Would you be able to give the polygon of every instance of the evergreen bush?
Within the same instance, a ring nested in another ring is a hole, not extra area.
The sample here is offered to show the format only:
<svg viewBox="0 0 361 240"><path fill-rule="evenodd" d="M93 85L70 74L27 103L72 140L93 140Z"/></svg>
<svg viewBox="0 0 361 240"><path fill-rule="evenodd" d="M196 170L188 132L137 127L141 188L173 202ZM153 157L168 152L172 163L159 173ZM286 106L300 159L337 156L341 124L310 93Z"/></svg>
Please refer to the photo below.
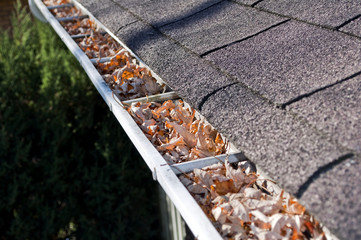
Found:
<svg viewBox="0 0 361 240"><path fill-rule="evenodd" d="M12 21L12 33L0 31L0 215L0 239L158 239L159 234L158 203L156 183L152 179L150 172L115 119L110 112L76 60L48 25L33 21L25 9L18 2Z"/></svg>

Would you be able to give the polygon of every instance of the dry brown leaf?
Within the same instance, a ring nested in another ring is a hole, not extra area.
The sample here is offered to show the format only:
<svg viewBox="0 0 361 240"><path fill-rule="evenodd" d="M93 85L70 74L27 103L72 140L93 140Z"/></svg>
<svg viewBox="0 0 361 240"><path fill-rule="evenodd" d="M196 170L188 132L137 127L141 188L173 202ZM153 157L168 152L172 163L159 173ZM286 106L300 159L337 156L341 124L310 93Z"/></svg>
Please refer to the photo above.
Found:
<svg viewBox="0 0 361 240"><path fill-rule="evenodd" d="M223 195L224 195L230 192L233 193L237 192L238 190L239 189L235 187L234 182L232 179L227 180L229 181L223 181L221 182L217 180L214 181L214 183L216 187L215 189L218 194Z"/></svg>
<svg viewBox="0 0 361 240"><path fill-rule="evenodd" d="M163 104L147 103L134 103L129 107L127 107L128 112L132 115L138 125L142 126L145 120L155 119L157 127L155 132L148 132L149 128L142 128L143 131L160 152L167 162L183 162L205 157L213 156L217 154L221 154L225 152L223 141L218 141L220 145L216 145L215 140L218 133L207 124L207 133L211 133L213 135L207 135L200 126L204 126L206 125L198 120L194 120L191 124L190 121L194 119L195 111L185 108L182 101L177 101L167 100ZM196 143L202 141L203 147ZM220 149L215 152L214 153L213 149ZM199 136L203 139L198 140ZM215 145L217 147L208 147ZM180 115L182 112L183 116Z"/></svg>
<svg viewBox="0 0 361 240"><path fill-rule="evenodd" d="M131 56L129 52L122 49L108 62L104 63L98 63L97 66L98 71L103 75L103 77L110 87L120 100L126 100L138 98L156 94L163 92L165 90L165 86L159 85L156 81L151 75L150 71L144 68L142 68L137 64L137 60ZM108 75L111 75L113 79L109 78Z"/></svg>
<svg viewBox="0 0 361 240"><path fill-rule="evenodd" d="M47 6L52 6L66 4L70 2L67 0L44 0L43 3Z"/></svg>
<svg viewBox="0 0 361 240"><path fill-rule="evenodd" d="M86 54L89 58L96 58L109 57L113 56L119 51L123 48L115 41L110 35L106 34L103 36L100 32L92 30L91 35L80 40L78 40L78 45Z"/></svg>
<svg viewBox="0 0 361 240"><path fill-rule="evenodd" d="M276 193L270 190L265 191L264 189L268 185L262 185L264 181L257 180L257 175L251 172L247 174L242 167L248 164L239 163L237 168L235 169L226 161L225 165L218 164L210 166L201 170L196 170L190 174L195 184L202 186L200 179L207 179L208 185L213 182L209 190L207 186L207 197L211 197L210 201L205 201L204 193L200 196L195 195L195 199L201 206L208 216L213 215L210 219L215 222L214 225L225 239L236 239L242 237L246 239L309 239L309 235L313 239L325 239L323 231L318 222L313 219L297 201L283 191ZM234 185L237 180L240 188L236 189ZM196 172L198 176L208 176L206 177L194 177Z"/></svg>
<svg viewBox="0 0 361 240"><path fill-rule="evenodd" d="M188 131L187 130L186 128L180 125L175 122L166 122L166 127L170 128L174 128L175 131L181 136L182 136L187 145L192 148L196 146L196 140L195 136Z"/></svg>

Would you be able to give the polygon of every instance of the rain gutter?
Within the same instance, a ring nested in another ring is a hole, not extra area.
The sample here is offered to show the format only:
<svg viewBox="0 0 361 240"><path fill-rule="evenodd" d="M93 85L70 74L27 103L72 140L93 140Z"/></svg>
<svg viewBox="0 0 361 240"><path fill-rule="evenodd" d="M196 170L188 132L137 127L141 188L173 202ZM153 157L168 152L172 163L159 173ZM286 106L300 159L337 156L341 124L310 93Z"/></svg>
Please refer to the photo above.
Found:
<svg viewBox="0 0 361 240"><path fill-rule="evenodd" d="M196 238L202 240L220 240L222 238L211 222L188 191L176 176L184 172L189 172L196 168L201 168L223 161L228 158L230 162L237 162L247 160L245 156L241 153L232 145L230 153L213 157L205 158L177 164L169 165L147 138L133 119L125 109L123 104L128 104L134 102L139 102L154 101L159 102L170 100L179 99L176 93L172 91L147 97L130 100L121 102L114 96L112 91L97 70L94 65L97 59L89 59L85 53L79 47L73 39L85 37L87 35L76 35L70 36L59 22L64 21L70 21L76 19L90 18L96 25L107 33L114 39L139 62L141 67L147 67L151 72L153 77L161 84L166 83L155 73L121 41L108 29L100 22L85 8L75 0L72 0L72 3L59 6L53 6L49 7L45 6L41 0L29 0L29 5L31 10L35 17L44 22L48 22L52 27L79 62L101 96L139 152L152 173L154 180L158 181L160 185L178 210ZM53 16L49 10L68 6L74 6L81 10L84 15L71 18L57 18ZM261 170L257 168L257 173L266 178L270 179ZM277 185L273 185L276 192L282 191ZM326 228L324 229L327 235L335 239ZM195 113L198 119L204 119L199 113ZM109 61L109 58L104 58L99 61L104 62Z"/></svg>
<svg viewBox="0 0 361 240"><path fill-rule="evenodd" d="M154 180L157 180L165 192L174 204L186 222L197 239L222 239L220 235L195 201L188 191L179 180L177 176L173 170L177 164L173 167L169 166L161 155L146 137L133 119L123 107L118 99L116 100L112 92L95 67L93 63L79 47L73 39L61 25L59 21L72 19L58 19L53 16L41 0L29 0L29 4L34 15L41 20L46 20L52 27L79 62L83 68L101 96L139 152L152 173ZM89 12L81 5L77 2L73 0L73 4L81 10L88 17L95 22L97 26L105 31L117 41L139 61L141 67L149 67L140 59ZM136 101L160 101L179 98L173 91L167 93L154 95L147 98L137 99L124 102L128 103ZM210 162L219 162L214 158L212 160L208 159L196 161L194 168L203 164L205 166ZM152 70L152 76L156 78L158 82L164 83ZM189 162L188 169L192 168L192 162ZM244 159L243 155L241 160ZM235 160L240 160L233 158Z"/></svg>

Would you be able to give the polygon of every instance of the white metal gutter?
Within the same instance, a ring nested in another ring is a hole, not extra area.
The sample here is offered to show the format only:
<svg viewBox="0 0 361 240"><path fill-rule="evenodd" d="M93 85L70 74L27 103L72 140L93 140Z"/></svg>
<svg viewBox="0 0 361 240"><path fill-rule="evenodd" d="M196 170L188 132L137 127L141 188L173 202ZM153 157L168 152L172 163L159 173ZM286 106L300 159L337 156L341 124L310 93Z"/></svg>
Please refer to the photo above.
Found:
<svg viewBox="0 0 361 240"><path fill-rule="evenodd" d="M34 2L33 0L28 0L28 4L31 11L34 16L39 20L46 23L47 22L46 18L44 18L43 14L40 12L37 6Z"/></svg>
<svg viewBox="0 0 361 240"><path fill-rule="evenodd" d="M222 238L211 222L188 191L178 179L177 174L191 171L196 168L201 168L224 160L227 156L230 162L244 161L246 159L243 154L238 152L234 146L231 147L231 154L201 159L173 165L170 167L161 155L143 133L139 127L127 111L123 108L124 104L141 101L153 101L160 102L172 99L178 99L177 93L169 92L122 102L118 100L95 67L96 60L88 58L73 39L84 37L85 35L78 35L70 36L62 26L59 21L68 21L79 18L90 18L97 26L119 42L122 47L138 60L140 66L148 68L151 71L152 75L159 83L164 84L164 81L155 73L109 30L101 23L85 8L75 0L64 6L75 6L81 11L83 15L79 17L58 19L52 15L49 9L55 9L59 6L46 7L41 0L29 0L29 5L32 12L38 19L49 23L79 62L102 97L139 152L149 168L153 175L154 180L157 180L163 189L174 204L186 222L196 238L202 240L217 240ZM99 61L104 62L109 61L109 58L104 58ZM197 118L203 118L198 113Z"/></svg>
<svg viewBox="0 0 361 240"><path fill-rule="evenodd" d="M166 162L161 155L146 137L133 119L114 96L111 90L105 82L93 64L94 60L90 60L82 50L81 50L73 39L60 24L59 19L55 18L41 0L28 0L34 2L39 11L47 22L51 25L62 40L77 59L104 100L119 122L141 155L153 174L153 178L159 182L163 189L179 211L186 222L197 239L222 239L218 232L190 194L180 181L173 170ZM95 22L98 27L102 29L110 35L116 40L139 61L141 67L148 67L126 46L104 26L96 19L81 5L77 2L73 0L73 4L92 20ZM163 93L145 98L126 101L124 103L130 103L136 101L161 101L178 98L174 92ZM218 159L208 159L195 161L193 168L203 165L205 166L212 162L218 162ZM156 78L158 82L164 83L152 70L152 76ZM187 169L192 169L192 164L190 161ZM60 20L71 20L70 18Z"/></svg>

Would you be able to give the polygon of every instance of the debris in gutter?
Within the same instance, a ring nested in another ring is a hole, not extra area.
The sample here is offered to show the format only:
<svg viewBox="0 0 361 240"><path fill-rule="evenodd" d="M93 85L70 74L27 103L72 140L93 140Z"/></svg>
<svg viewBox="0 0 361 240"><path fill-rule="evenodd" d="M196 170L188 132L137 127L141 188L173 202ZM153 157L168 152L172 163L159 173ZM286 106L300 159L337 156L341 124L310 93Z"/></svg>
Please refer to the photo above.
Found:
<svg viewBox="0 0 361 240"><path fill-rule="evenodd" d="M72 17L76 16L80 16L81 14L80 10L74 7L63 7L65 8L61 8L51 9L50 11L55 17L59 18Z"/></svg>
<svg viewBox="0 0 361 240"><path fill-rule="evenodd" d="M61 23L64 28L69 34L70 35L89 34L91 34L92 29L94 29L95 25L92 21L86 18L85 19L79 20L80 19L75 19L71 21L61 22Z"/></svg>
<svg viewBox="0 0 361 240"><path fill-rule="evenodd" d="M209 124L201 120L195 119L195 110L186 108L182 100L173 101L169 100L163 103L149 102L145 103L137 102L131 104L127 109L147 137L157 149L168 163L171 164L183 162L222 154L226 152L225 143L220 134Z"/></svg>
<svg viewBox="0 0 361 240"><path fill-rule="evenodd" d="M108 63L97 63L97 70L101 73L104 80L108 84L115 94L121 101L133 99L161 93L165 91L165 86L159 85L153 77L148 69L140 67L135 58L131 56L129 52L122 48L112 37L107 34L103 36L101 32L97 29L95 23L88 19L75 19L75 20L63 22L61 23L70 35L89 34L91 36L86 36L82 39L77 39L78 46L82 49L89 58L100 58L113 56ZM52 14L56 16L60 15L63 17L72 17L80 15L80 11L73 7L67 7L65 8L59 8L51 10ZM68 3L63 1L62 0L62 4Z"/></svg>
<svg viewBox="0 0 361 240"><path fill-rule="evenodd" d="M321 226L296 199L282 191L275 191L270 180L264 179L247 167L247 162L240 162L235 165L229 164L227 160L224 164L213 165L202 169L196 169L190 173L185 173L179 177L182 182L212 222L224 239L313 239L322 240L326 238ZM137 102L124 106L146 136L170 165L226 153L226 142L214 128L204 121L195 119L195 110L185 107L182 100L169 100L162 103L154 102ZM96 28L96 24L88 19L76 19L60 23L70 35L90 34L75 40L79 46L89 58L99 58L95 66L112 91L121 101L148 96L165 92L165 85L159 85L148 69L140 66L137 60L108 34L104 35ZM55 18L63 18L80 16L81 12L74 7L66 7L50 9ZM68 4L68 0L43 0L44 4L50 6ZM108 62L103 63L99 60L105 57L111 57Z"/></svg>
<svg viewBox="0 0 361 240"><path fill-rule="evenodd" d="M124 49L119 51L115 56L111 58L109 62L103 63L98 63L97 66L98 71L100 72L104 80L118 97L121 101L125 100L134 99L151 95L154 95L165 91L165 85L162 86L158 84L156 80L148 69L143 67L140 67L135 58L132 57L129 52Z"/></svg>
<svg viewBox="0 0 361 240"><path fill-rule="evenodd" d="M43 0L43 3L47 6L53 6L67 4L70 2L67 0Z"/></svg>
<svg viewBox="0 0 361 240"><path fill-rule="evenodd" d="M103 34L98 32L98 31L91 30L91 32L90 36L78 40L78 45L85 53L89 58L97 58L110 57L116 55L116 53L120 51L122 48L118 42L117 42L108 34L103 35Z"/></svg>
<svg viewBox="0 0 361 240"><path fill-rule="evenodd" d="M266 179L262 179L259 175L251 171L247 161L231 164L226 160L224 164L220 163L206 167L202 169L195 169L190 173L185 173L179 177L181 181L192 195L205 213L210 219L216 228L221 234L224 239L256 239L260 240L283 239L304 239L325 240L326 238L321 226L306 210L296 199L283 191L275 192L272 181Z"/></svg>

